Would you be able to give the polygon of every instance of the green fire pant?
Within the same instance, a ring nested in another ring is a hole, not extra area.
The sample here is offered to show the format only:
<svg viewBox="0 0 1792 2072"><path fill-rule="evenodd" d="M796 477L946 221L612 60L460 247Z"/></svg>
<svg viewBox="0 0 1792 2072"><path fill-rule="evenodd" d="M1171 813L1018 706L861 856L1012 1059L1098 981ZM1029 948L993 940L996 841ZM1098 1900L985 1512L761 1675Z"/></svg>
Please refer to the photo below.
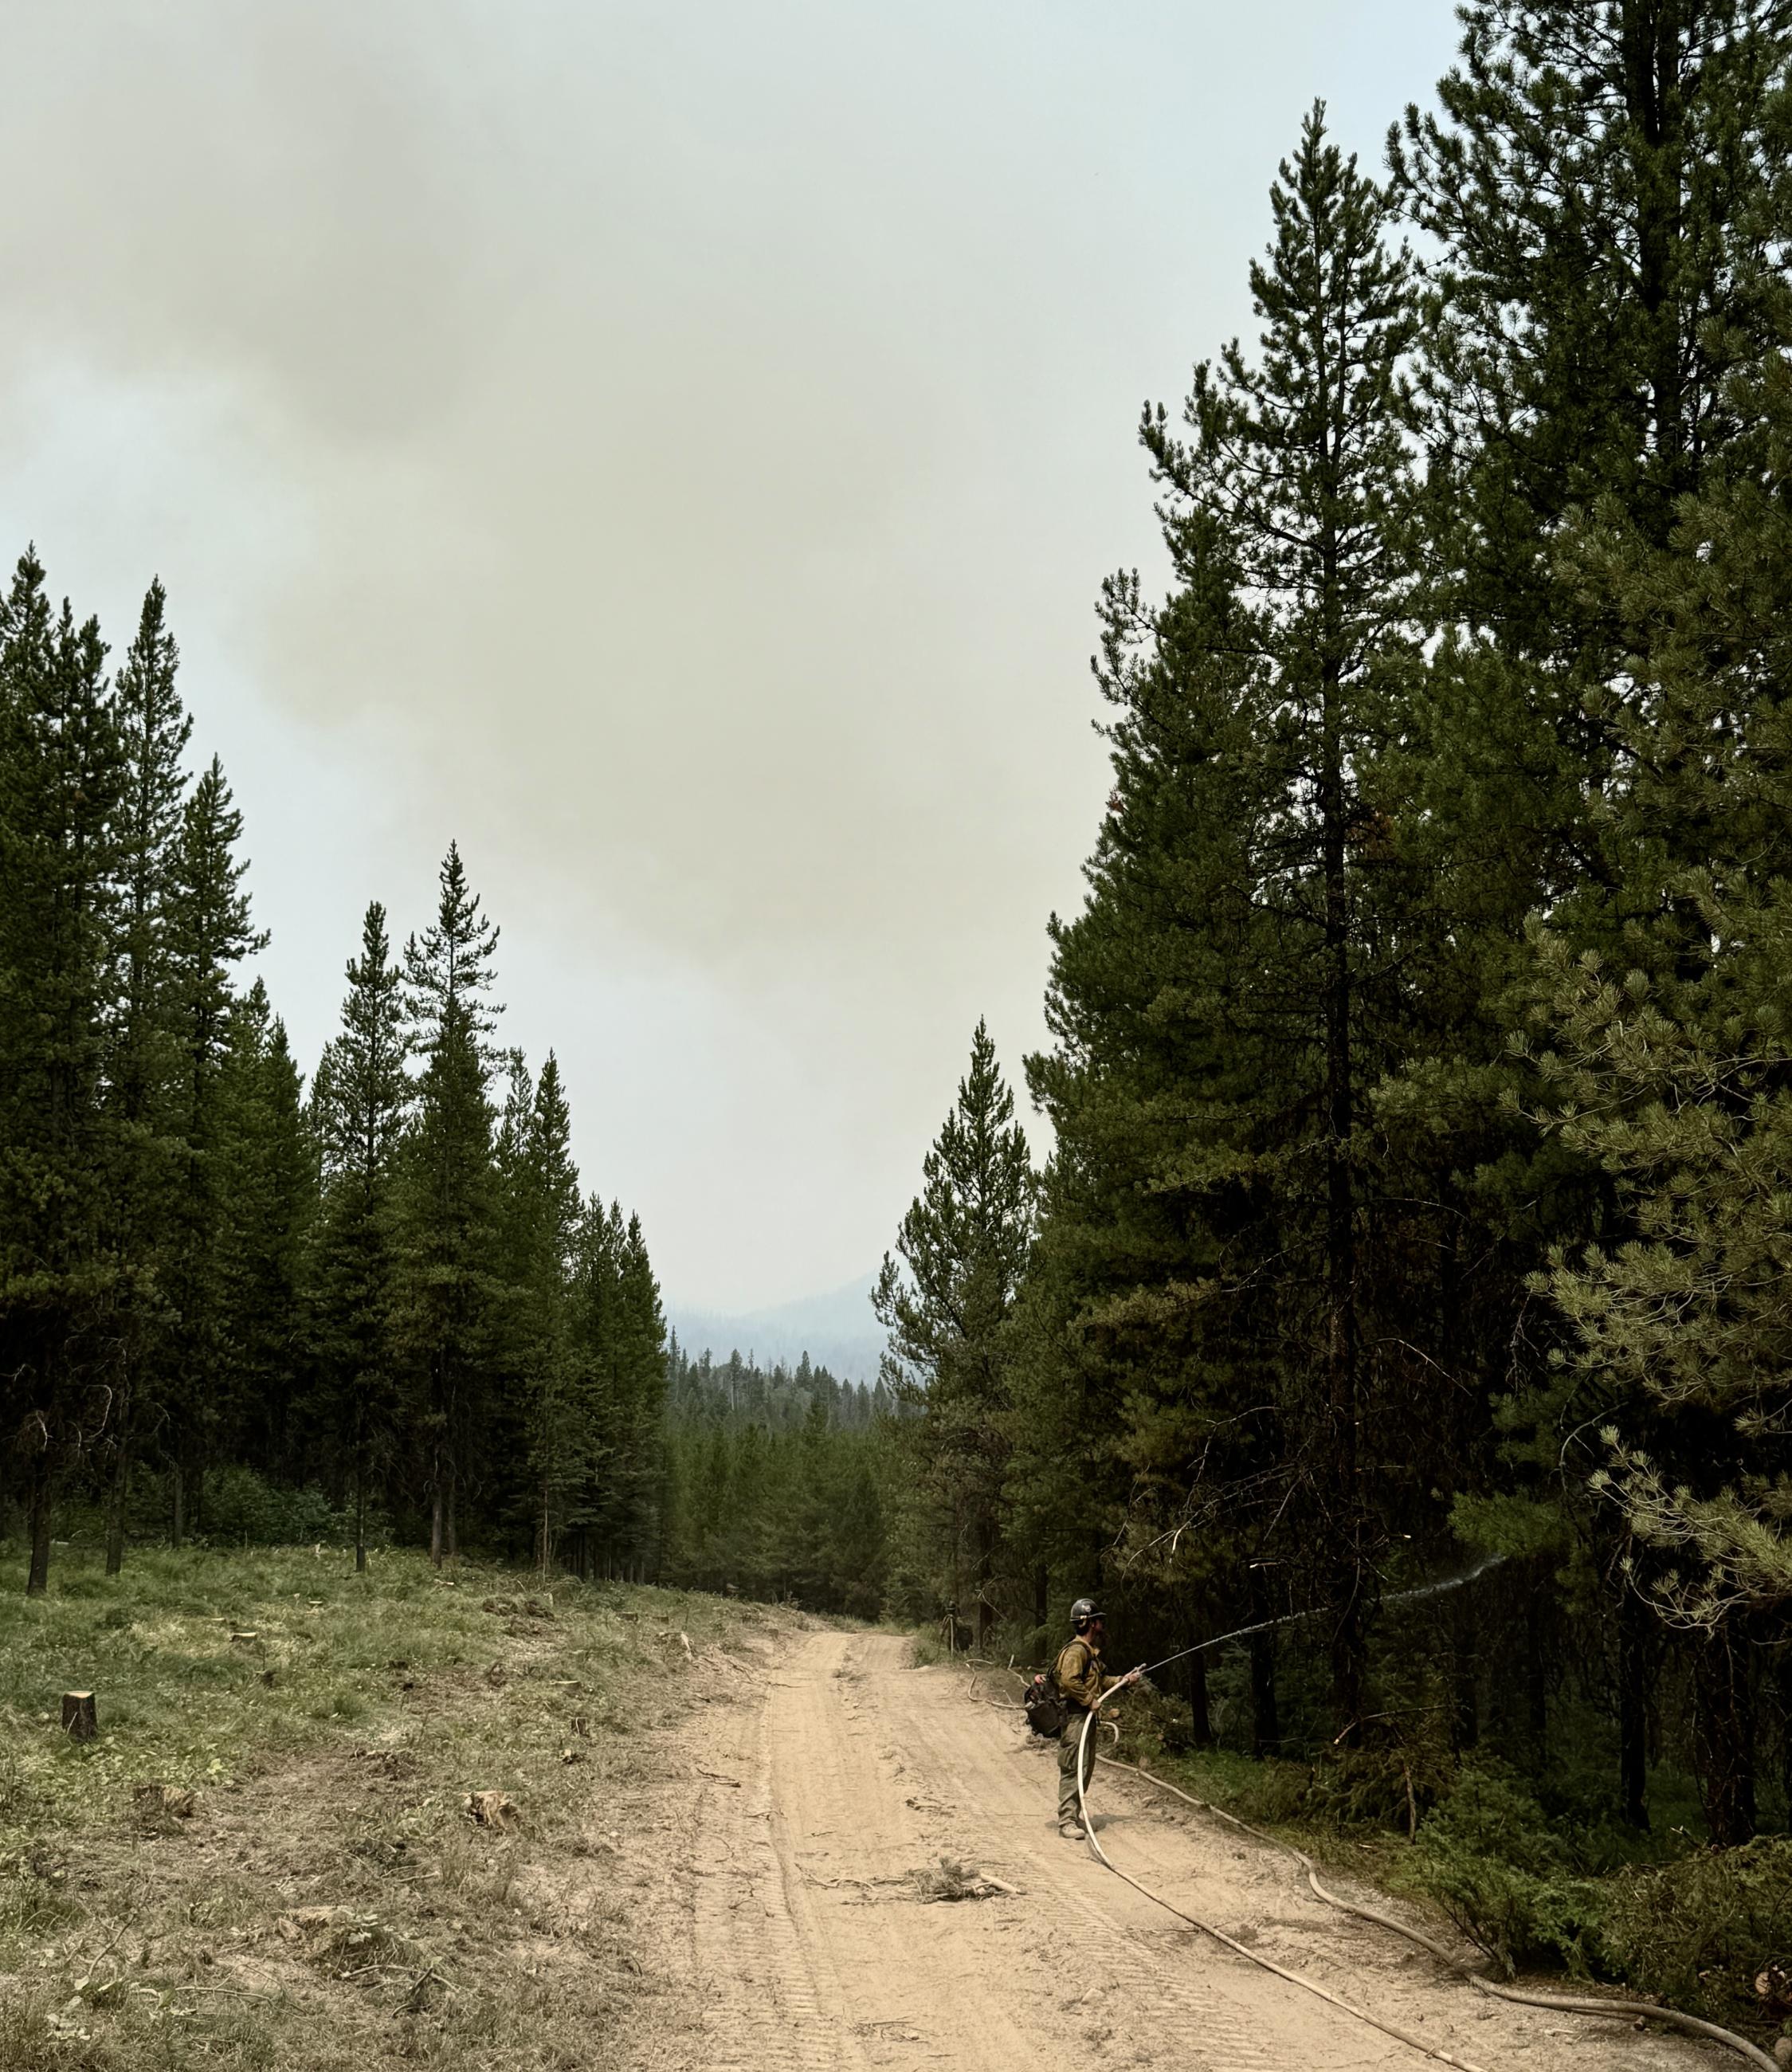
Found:
<svg viewBox="0 0 1792 2072"><path fill-rule="evenodd" d="M1081 1740L1085 1714L1075 1711L1059 1736L1058 1764L1060 1778L1058 1811L1060 1822L1080 1819L1077 1775L1079 1743ZM1083 1762L1083 1787L1087 1791L1095 1758L1096 1734L1091 1729Z"/></svg>

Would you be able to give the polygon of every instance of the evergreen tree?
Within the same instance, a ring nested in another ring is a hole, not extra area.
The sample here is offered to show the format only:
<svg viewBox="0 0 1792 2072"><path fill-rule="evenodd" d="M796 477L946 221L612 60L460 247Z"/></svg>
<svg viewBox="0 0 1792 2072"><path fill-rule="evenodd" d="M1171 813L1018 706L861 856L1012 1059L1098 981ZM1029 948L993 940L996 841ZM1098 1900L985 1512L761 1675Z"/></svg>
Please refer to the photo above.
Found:
<svg viewBox="0 0 1792 2072"><path fill-rule="evenodd" d="M619 1252L620 1371L625 1375L634 1536L643 1563L650 1567L656 1560L660 1523L656 1513L656 1498L660 1480L660 1448L666 1381L666 1332L661 1294L638 1215L630 1215L623 1226Z"/></svg>
<svg viewBox="0 0 1792 2072"><path fill-rule="evenodd" d="M1264 335L1254 361L1235 346L1197 372L1182 441L1160 408L1145 420L1178 586L1161 610L1147 610L1131 578L1108 586L1102 686L1116 705L1114 793L1093 861L1085 913L1055 930L1050 1017L1058 1049L1031 1067L1034 1092L1057 1130L1036 1310L1056 1359L1038 1359L1020 1482L1045 1478L1033 1508L1049 1513L1070 1425L1113 1420L1108 1467L1094 1478L1115 1531L1130 1490L1134 1556L1166 1581L1241 1591L1243 1617L1269 1609L1255 1595L1266 1572L1334 1606L1333 1700L1346 1736L1361 1719L1367 1623L1395 1509L1412 1498L1370 1478L1362 1445L1415 1388L1403 1281L1406 1254L1423 1243L1371 1114L1382 1077L1406 1054L1429 966L1425 913L1393 835L1397 767L1416 663L1412 545L1413 409L1400 372L1416 326L1405 259L1387 250L1390 201L1327 141L1317 110L1272 192L1276 239L1250 278Z"/></svg>
<svg viewBox="0 0 1792 2072"><path fill-rule="evenodd" d="M116 1158L109 1186L116 1246L130 1281L129 1308L122 1328L107 1528L107 1572L121 1567L129 1482L135 1444L138 1384L146 1364L154 1365L156 1336L168 1322L162 1289L165 1248L179 1162L171 1097L180 1075L170 939L177 852L187 781L182 763L192 729L176 687L179 652L166 620L166 594L157 580L145 597L137 634L117 679L116 697L125 778L117 823L120 894L113 939L109 1094L115 1126Z"/></svg>
<svg viewBox="0 0 1792 2072"><path fill-rule="evenodd" d="M422 1476L429 1494L430 1556L436 1564L458 1556L459 1496L479 1459L475 1442L486 1420L498 1347L499 1283L491 1270L498 1207L485 1037L494 1025L495 1010L487 1001L497 933L469 890L457 848L451 846L442 870L437 922L405 951L406 987L414 1047L426 1062L417 1089L416 1120L405 1143L400 1199L402 1259L401 1331L419 1396L414 1424L422 1449Z"/></svg>
<svg viewBox="0 0 1792 2072"><path fill-rule="evenodd" d="M1792 1044L1789 1044L1787 955L1792 949L1792 903L1782 880L1761 903L1728 902L1712 889L1705 913L1727 945L1694 980L1652 985L1640 969L1617 983L1593 960L1573 964L1554 945L1564 1048L1544 1064L1568 1098L1559 1127L1614 1174L1637 1232L1612 1245L1557 1249L1547 1281L1574 1334L1560 1363L1576 1410L1602 1425L1609 1457L1592 1482L1615 1497L1634 1540L1623 1580L1668 1619L1696 1634L1697 1767L1712 1839L1729 1846L1751 1840L1757 1819L1750 1640L1792 1599L1792 1480L1785 1471L1786 1360L1792 1332L1787 1297L1787 1200L1792 1197Z"/></svg>
<svg viewBox="0 0 1792 2072"><path fill-rule="evenodd" d="M707 1353L693 1360L674 1339L666 1355L663 1425L654 1442L659 1470L651 1570L666 1582L733 1588L758 1597L795 1597L809 1609L877 1618L885 1608L891 1559L890 1497L910 1463L891 1464L884 1429L891 1406L862 1388L844 1384L803 1355L795 1371L779 1367L767 1372L736 1355L719 1367Z"/></svg>
<svg viewBox="0 0 1792 2072"><path fill-rule="evenodd" d="M288 1479L294 1460L291 1413L306 1367L306 1259L317 1210L318 1171L314 1140L304 1119L301 1079L282 1022L273 1014L264 984L257 978L245 997L232 1004L220 1096L222 1120L217 1153L222 1241L217 1282L221 1365L214 1416L224 1430L230 1457L272 1479Z"/></svg>
<svg viewBox="0 0 1792 2072"><path fill-rule="evenodd" d="M976 1592L980 1636L993 1623L1001 1544L1001 1502L1008 1451L1008 1330L1032 1239L1035 1182L1026 1143L984 1023L980 1019L954 1108L923 1162L923 1190L902 1219L894 1256L886 1256L873 1303L890 1334L890 1378L912 1415L895 1428L912 1449L922 1489L935 1510L942 1578L953 1602L967 1585Z"/></svg>
<svg viewBox="0 0 1792 2072"><path fill-rule="evenodd" d="M510 1092L499 1137L497 1164L501 1190L509 1322L506 1361L516 1439L499 1450L514 1450L528 1469L520 1500L532 1507L535 1558L547 1574L571 1507L591 1475L595 1436L590 1428L589 1392L580 1388L571 1319L573 1256L582 1203L577 1170L570 1153L570 1119L555 1056L550 1052L538 1083L532 1082L520 1054L512 1055Z"/></svg>
<svg viewBox="0 0 1792 2072"><path fill-rule="evenodd" d="M661 1521L656 1514L664 1478L663 1420L667 1383L666 1338L660 1293L638 1218L624 1219L619 1203L604 1204L593 1194L580 1221L575 1248L573 1330L588 1406L585 1411L593 1476L574 1511L582 1540L608 1565L648 1573L657 1563Z"/></svg>
<svg viewBox="0 0 1792 2072"><path fill-rule="evenodd" d="M323 1168L323 1208L313 1276L314 1392L310 1413L328 1456L339 1463L351 1493L357 1570L364 1570L368 1491L384 1486L395 1465L399 1412L394 1332L398 1285L394 1171L413 1090L405 1067L409 1053L400 971L391 958L384 907L375 901L364 915L360 955L348 964L340 1030L325 1047L312 1089L311 1119Z"/></svg>
<svg viewBox="0 0 1792 2072"><path fill-rule="evenodd" d="M1575 955L1562 931L1537 930L1556 1048L1540 1059L1560 1136L1610 1176L1621 1213L1601 1244L1556 1246L1547 1282L1573 1332L1547 1390L1565 1414L1603 1424L1609 1456L1592 1479L1614 1495L1630 1538L1621 1585L1695 1634L1699 1768L1708 1824L1720 1841L1747 1840L1756 1820L1752 1687L1766 1615L1792 1599L1792 1559L1784 1535L1792 1498L1780 1456L1784 1420L1783 1211L1792 1179L1786 951L1792 946L1792 740L1788 735L1792 569L1792 378L1777 350L1730 380L1725 400L1738 432L1658 551L1617 512L1582 545L1583 565L1651 636L1633 657L1636 689L1621 723L1626 763L1610 795L1611 843L1634 856L1628 876L1657 885L1655 911L1632 922L1609 956Z"/></svg>
<svg viewBox="0 0 1792 2072"><path fill-rule="evenodd" d="M1524 920L1540 915L1553 941L1659 979L1699 956L1704 925L1686 875L1710 859L1713 827L1700 769L1714 736L1704 742L1653 656L1675 615L1662 601L1698 578L1674 567L1683 500L1760 463L1759 418L1737 381L1778 349L1784 209L1778 197L1792 23L1772 0L1621 0L1596 11L1556 4L1465 7L1462 64L1442 83L1439 115L1410 113L1393 155L1418 219L1441 243L1426 335L1437 430L1430 521L1437 545L1439 636L1427 706L1424 779L1409 824L1436 864L1439 907L1452 916L1461 1004L1457 1062L1449 1075L1457 1164L1480 1169L1465 1209L1489 1309L1510 1320L1484 1337L1506 1366L1508 1453L1534 1519L1509 1512L1494 1538L1507 1548L1577 1536L1606 1588L1606 1628L1620 1712L1619 1783L1625 1816L1645 1826L1654 1642L1631 1581L1647 1557L1617 1511L1588 1507L1587 1482L1597 1462L1573 1364L1549 1366L1549 1334L1525 1326L1527 1280L1551 1244L1621 1231L1627 1209L1586 1136L1515 1128L1560 1094L1506 1052L1516 1030L1579 1011L1526 942Z"/></svg>
<svg viewBox="0 0 1792 2072"><path fill-rule="evenodd" d="M222 1274L227 1203L224 1169L226 1066L229 1051L233 967L266 944L266 936L253 929L243 880L249 865L236 855L244 824L216 756L184 801L173 859L166 935L176 1060L171 1119L179 1141L178 1187L167 1235L169 1297L175 1317L156 1383L154 1412L172 1478L172 1538L179 1545L190 1523L203 1517L203 1482L228 1383Z"/></svg>
<svg viewBox="0 0 1792 2072"><path fill-rule="evenodd" d="M0 1355L9 1445L23 1478L31 1541L27 1592L47 1588L52 1498L57 1476L102 1426L117 1371L113 1350L119 1276L106 1237L104 1181L111 1158L103 1085L109 954L120 859L114 822L125 774L117 715L97 626L51 610L41 565L27 553L0 607Z"/></svg>
<svg viewBox="0 0 1792 2072"><path fill-rule="evenodd" d="M440 870L438 919L421 938L410 938L405 952L405 987L413 1040L421 1054L428 1059L450 1022L458 1026L485 1059L491 1056L487 1043L502 1009L487 999L494 979L493 962L499 936L497 926L481 913L479 898L471 891L457 844L452 841Z"/></svg>
<svg viewBox="0 0 1792 2072"><path fill-rule="evenodd" d="M27 554L0 609L0 1408L31 1530L30 1589L45 1587L54 1504L105 1494L109 1572L122 1561L132 1455L146 1446L167 1467L174 1539L203 1527L207 1471L228 1469L267 1519L281 1515L267 1493L318 1471L352 1507L360 1564L372 1504L401 1527L408 1488L427 1490L436 1559L453 1556L462 1523L496 1547L526 1521L544 1565L568 1529L638 1570L659 1562L671 1489L663 1434L666 1345L657 1286L638 1221L580 1197L557 1059L532 1083L519 1061L494 1142L491 961L497 939L450 849L435 920L394 965L380 906L369 907L338 1035L326 1046L309 1103L282 1022L259 980L239 994L235 969L265 942L250 922L239 814L216 758L189 787L181 766L189 737L162 587L152 585L115 691L97 626L51 610L39 565ZM807 1368L795 1392L830 1419L839 1392ZM792 1510L782 1500L754 1527L763 1555Z"/></svg>

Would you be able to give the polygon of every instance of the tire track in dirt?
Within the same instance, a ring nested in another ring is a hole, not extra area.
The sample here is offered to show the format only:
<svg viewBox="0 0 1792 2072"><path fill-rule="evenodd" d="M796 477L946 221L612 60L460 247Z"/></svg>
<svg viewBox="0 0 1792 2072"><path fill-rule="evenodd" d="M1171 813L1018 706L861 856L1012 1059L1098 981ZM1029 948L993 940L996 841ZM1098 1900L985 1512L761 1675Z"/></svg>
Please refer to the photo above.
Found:
<svg viewBox="0 0 1792 2072"><path fill-rule="evenodd" d="M1323 2046L1331 2064L1379 2066L1391 2055L1387 2041L1355 2025L1342 2037L1334 2021L1315 2021L1305 1995L1196 1943L1188 1933L1095 1864L1085 1849L1058 1834L1054 1814L1058 1778L1054 1749L1034 1742L1017 1724L1005 1731L986 1708L952 1700L949 1689L910 1699L908 1714L940 1774L971 1782L976 1809L960 1807L968 1821L980 1813L993 1850L1001 1834L1035 1901L1049 1902L1053 1947L1063 1952L1075 1980L1103 1981L1103 2016L1147 2022L1157 2034L1141 2039L1133 2062L1194 2065L1211 2072L1269 2072Z"/></svg>
<svg viewBox="0 0 1792 2072"><path fill-rule="evenodd" d="M773 2065L824 2068L858 2064L828 1947L808 1904L782 1799L772 1744L786 1725L782 1700L790 1684L776 1679L765 1704L734 1712L724 1739L709 1745L730 1782L709 1778L700 1800L693 1927L697 1972L706 1994L703 2028L711 2045L708 2061L718 2066L750 2068Z"/></svg>
<svg viewBox="0 0 1792 2072"><path fill-rule="evenodd" d="M971 1703L950 1671L917 1669L901 1636L815 1630L781 1642L777 1656L671 1737L665 1786L654 1844L662 1904L653 1928L654 1960L683 1977L688 2033L627 2062L657 2067L707 2064L748 2072L808 2067L1013 2067L1041 2049L1162 2072L1257 2072L1321 2062L1331 2072L1417 2072L1428 2060L1191 1932L1056 1834L1054 1756L999 1709ZM1526 2010L1491 2006L1377 1933L1318 1906L1273 1852L1165 1808L1144 1784L1102 1770L1095 1791L1106 1844L1144 1882L1281 1962L1495 2072L1691 2072L1723 2060L1679 2039L1591 2023L1564 2029ZM980 1901L927 1904L917 1879L945 1857L1015 1889Z"/></svg>

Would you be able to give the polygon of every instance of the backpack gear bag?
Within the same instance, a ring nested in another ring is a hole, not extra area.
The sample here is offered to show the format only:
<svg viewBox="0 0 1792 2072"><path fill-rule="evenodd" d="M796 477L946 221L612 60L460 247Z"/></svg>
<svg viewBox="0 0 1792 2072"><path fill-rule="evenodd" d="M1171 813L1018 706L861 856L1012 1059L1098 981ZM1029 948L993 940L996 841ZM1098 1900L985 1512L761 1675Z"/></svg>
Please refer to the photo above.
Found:
<svg viewBox="0 0 1792 2072"><path fill-rule="evenodd" d="M1030 1730L1044 1738L1056 1739L1061 1735L1069 1720L1069 1710L1050 1671L1037 1673L1026 1685L1022 1700Z"/></svg>

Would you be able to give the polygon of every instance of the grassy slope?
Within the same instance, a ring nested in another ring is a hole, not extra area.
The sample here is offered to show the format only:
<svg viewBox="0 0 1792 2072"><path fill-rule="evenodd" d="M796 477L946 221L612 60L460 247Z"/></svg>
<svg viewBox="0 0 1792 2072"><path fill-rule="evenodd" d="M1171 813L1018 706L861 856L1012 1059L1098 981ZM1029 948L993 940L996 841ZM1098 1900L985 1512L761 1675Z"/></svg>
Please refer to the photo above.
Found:
<svg viewBox="0 0 1792 2072"><path fill-rule="evenodd" d="M640 1758L635 1733L677 1714L701 1680L689 1651L729 1643L774 1614L712 1597L558 1582L550 1600L527 1577L462 1565L447 1582L409 1552L378 1555L364 1578L337 1552L139 1553L112 1580L83 1556L64 1557L45 1600L0 1597L0 2072L215 2066L311 2072L406 2061L460 2072L580 2063L639 1991L618 1927L620 1902L606 1891L606 1807ZM100 1738L79 1747L60 1730L61 1692L97 1692ZM521 1817L500 1833L468 1818L467 1793L507 1792ZM162 1786L195 1794L185 1818L160 1804Z"/></svg>

